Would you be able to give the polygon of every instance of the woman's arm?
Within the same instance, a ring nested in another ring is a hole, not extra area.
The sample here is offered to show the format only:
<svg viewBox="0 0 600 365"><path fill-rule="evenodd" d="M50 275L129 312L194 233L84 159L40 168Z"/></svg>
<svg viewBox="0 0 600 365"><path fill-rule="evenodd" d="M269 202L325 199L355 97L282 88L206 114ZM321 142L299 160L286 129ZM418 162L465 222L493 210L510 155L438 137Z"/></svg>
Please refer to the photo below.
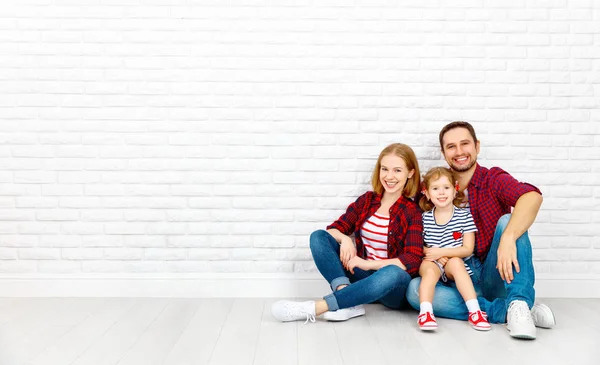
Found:
<svg viewBox="0 0 600 365"><path fill-rule="evenodd" d="M358 267L363 270L378 270L386 266L393 265L398 266L404 270L406 270L406 266L398 259L371 260L366 260L356 256L349 260L347 267L348 271L354 274L354 268Z"/></svg>
<svg viewBox="0 0 600 365"><path fill-rule="evenodd" d="M329 228L331 229L327 229L327 231L339 244L343 243L344 240L349 239L351 242L351 238L347 235L344 234L337 229L335 228Z"/></svg>
<svg viewBox="0 0 600 365"><path fill-rule="evenodd" d="M404 237L404 242L403 247L400 252L397 253L395 258L390 260L396 260L400 263L396 263L399 267L403 268L406 272L412 276L417 275L421 263L423 259L423 224L421 212L414 205L414 209L406 209L407 227L406 233Z"/></svg>
<svg viewBox="0 0 600 365"><path fill-rule="evenodd" d="M371 270L378 270L386 266L391 265L395 265L401 268L406 271L406 266L402 263L400 259L396 258L392 259L388 259L368 261L370 262Z"/></svg>
<svg viewBox="0 0 600 365"><path fill-rule="evenodd" d="M357 250L352 240L349 236L344 234L337 229L331 228L326 231L340 244L340 260L344 267L348 269L348 263L352 258L356 256Z"/></svg>

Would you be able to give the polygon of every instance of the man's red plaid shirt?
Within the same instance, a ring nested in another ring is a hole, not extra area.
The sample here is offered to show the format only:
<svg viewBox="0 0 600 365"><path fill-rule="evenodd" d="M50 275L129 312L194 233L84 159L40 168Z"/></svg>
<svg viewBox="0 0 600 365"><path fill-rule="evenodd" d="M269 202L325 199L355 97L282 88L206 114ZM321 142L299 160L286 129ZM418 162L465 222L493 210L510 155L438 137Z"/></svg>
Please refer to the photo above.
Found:
<svg viewBox="0 0 600 365"><path fill-rule="evenodd" d="M478 231L476 234L475 249L475 255L483 262L487 256L491 246L498 220L505 214L511 213L511 207L514 207L518 199L524 194L534 191L541 194L540 190L531 184L519 182L501 168L495 167L488 169L477 164L476 169L467 187L469 207Z"/></svg>

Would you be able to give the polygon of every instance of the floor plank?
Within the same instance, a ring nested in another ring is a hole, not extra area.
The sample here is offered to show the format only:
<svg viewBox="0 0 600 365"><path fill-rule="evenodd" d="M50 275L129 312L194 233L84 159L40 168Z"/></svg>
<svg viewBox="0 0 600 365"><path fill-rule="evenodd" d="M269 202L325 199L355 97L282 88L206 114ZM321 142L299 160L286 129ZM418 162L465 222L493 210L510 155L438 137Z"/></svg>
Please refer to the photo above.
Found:
<svg viewBox="0 0 600 365"><path fill-rule="evenodd" d="M416 338L417 334L415 330L417 325L416 318L416 312L395 310L387 308L379 304L371 304L366 306L366 313L365 317L373 329L374 335L379 344L383 354L389 364L393 364L397 363L401 355L402 362L414 364L429 365L433 365L434 361L424 350L420 343Z"/></svg>
<svg viewBox="0 0 600 365"><path fill-rule="evenodd" d="M554 310L558 325L553 329L538 329L536 341L524 341L511 338L504 325L495 324L490 332L476 332L466 322L439 318L439 330L435 333L422 333L416 323L417 312L410 310L397 311L375 304L366 306L366 315L346 322L327 322L321 317L314 323L293 322L281 323L272 318L270 311L274 299L255 299L99 298L0 298L0 365L235 365L239 364L328 365L417 363L423 365L458 362L462 364L501 365L512 363L593 365L600 356L600 346L596 343L600 335L600 299L542 299Z"/></svg>
<svg viewBox="0 0 600 365"><path fill-rule="evenodd" d="M294 365L298 364L297 326L284 326L278 321L271 316L271 306L276 301L270 299L265 301L256 350L253 364L260 365Z"/></svg>
<svg viewBox="0 0 600 365"><path fill-rule="evenodd" d="M138 299L132 309L126 313L119 320L72 363L74 365L115 365L137 342L143 334L165 308L170 300L161 298L145 298Z"/></svg>
<svg viewBox="0 0 600 365"><path fill-rule="evenodd" d="M324 321L322 318L317 318L315 323L307 323L306 325L301 322L283 323L280 325L289 326L295 326L297 333L298 357L298 364L303 365L339 365L343 364L342 354L340 349L336 332L332 323Z"/></svg>
<svg viewBox="0 0 600 365"><path fill-rule="evenodd" d="M170 299L166 307L148 328L134 345L116 365L161 365L173 346L187 325L196 312L198 307L198 299Z"/></svg>
<svg viewBox="0 0 600 365"><path fill-rule="evenodd" d="M234 300L232 299L222 299L202 299L199 304L196 313L173 347L162 365L204 365L208 363L226 320L231 310Z"/></svg>
<svg viewBox="0 0 600 365"><path fill-rule="evenodd" d="M376 332L370 324L366 316L360 316L348 321L340 322L332 322L336 335L343 362L345 364L353 364L357 365L369 363L380 364L388 364L381 347L376 338Z"/></svg>
<svg viewBox="0 0 600 365"><path fill-rule="evenodd" d="M79 324L63 336L54 344L48 347L36 357L27 364L32 365L57 365L70 364L76 359L111 327L118 320L133 307L135 303L135 299L129 298L112 298L105 301L102 307Z"/></svg>
<svg viewBox="0 0 600 365"><path fill-rule="evenodd" d="M209 361L210 365L249 364L253 364L258 337L264 309L265 299L259 299L237 298L234 302Z"/></svg>
<svg viewBox="0 0 600 365"><path fill-rule="evenodd" d="M32 316L35 320L35 322L30 329L12 337L9 342L7 352L11 354L11 365L17 365L26 363L45 349L58 341L68 332L74 327L83 321L104 304L106 299L87 298L69 299L60 299L56 298L52 304L44 308L40 307ZM24 329L30 326L23 326Z"/></svg>

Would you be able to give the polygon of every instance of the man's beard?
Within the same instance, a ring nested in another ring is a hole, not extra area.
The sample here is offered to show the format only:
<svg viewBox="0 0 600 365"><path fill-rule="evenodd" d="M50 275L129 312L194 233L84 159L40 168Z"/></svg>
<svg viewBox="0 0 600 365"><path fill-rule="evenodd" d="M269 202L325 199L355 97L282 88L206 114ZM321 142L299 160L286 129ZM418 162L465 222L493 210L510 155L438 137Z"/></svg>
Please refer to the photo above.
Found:
<svg viewBox="0 0 600 365"><path fill-rule="evenodd" d="M455 166L453 163L449 164L450 167L453 171L458 172L464 172L469 170L476 164L476 160L472 160L470 164L466 166L460 167Z"/></svg>

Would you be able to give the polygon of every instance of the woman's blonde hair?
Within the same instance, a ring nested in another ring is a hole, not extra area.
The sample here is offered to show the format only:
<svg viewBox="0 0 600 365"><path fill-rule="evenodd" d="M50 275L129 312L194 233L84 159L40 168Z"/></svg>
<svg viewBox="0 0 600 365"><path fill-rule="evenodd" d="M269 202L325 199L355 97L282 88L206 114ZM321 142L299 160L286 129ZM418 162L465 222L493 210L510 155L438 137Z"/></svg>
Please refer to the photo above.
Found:
<svg viewBox="0 0 600 365"><path fill-rule="evenodd" d="M443 176L447 177L450 183L456 188L457 181L455 177L453 172L449 169L444 167L433 167L424 175L422 184L423 190L428 190L432 181L439 179ZM434 205L427 197L424 193L419 202L419 206L425 211L433 209ZM454 206L459 207L463 205L466 200L466 195L462 192L456 191L455 197L453 201Z"/></svg>
<svg viewBox="0 0 600 365"><path fill-rule="evenodd" d="M402 195L408 198L412 198L417 194L420 184L420 175L418 163L414 151L407 145L399 143L394 143L384 148L379 155L376 165L373 171L371 184L372 182L373 191L378 194L383 194L384 189L381 183L380 179L381 161L384 156L390 155L394 155L403 159L407 167L408 171L414 170L412 177L408 178L402 191Z"/></svg>

